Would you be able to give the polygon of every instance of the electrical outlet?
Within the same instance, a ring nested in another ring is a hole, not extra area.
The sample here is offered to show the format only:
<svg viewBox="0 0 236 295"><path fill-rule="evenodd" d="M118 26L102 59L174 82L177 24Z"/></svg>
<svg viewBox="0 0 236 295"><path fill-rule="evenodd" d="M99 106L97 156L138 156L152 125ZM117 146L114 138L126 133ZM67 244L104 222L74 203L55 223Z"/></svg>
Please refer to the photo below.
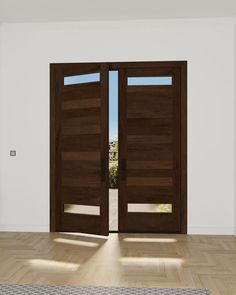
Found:
<svg viewBox="0 0 236 295"><path fill-rule="evenodd" d="M11 150L10 152L10 156L14 157L15 155L16 157L16 151L15 150Z"/></svg>

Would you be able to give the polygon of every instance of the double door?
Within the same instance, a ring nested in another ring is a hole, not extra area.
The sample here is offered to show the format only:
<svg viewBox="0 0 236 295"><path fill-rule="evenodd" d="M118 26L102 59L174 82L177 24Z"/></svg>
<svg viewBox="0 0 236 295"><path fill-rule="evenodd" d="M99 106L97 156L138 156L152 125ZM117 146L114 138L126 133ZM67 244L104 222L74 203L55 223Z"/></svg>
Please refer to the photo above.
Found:
<svg viewBox="0 0 236 295"><path fill-rule="evenodd" d="M187 131L186 78L186 62L139 62L135 63L89 63L67 64L51 64L51 166L50 170L51 174L50 184L51 194L51 231L66 231L105 235L109 235L109 140L108 136L109 70L117 70L119 78L119 119L118 198L118 216L119 232L145 232L186 233L187 219L187 144L186 135Z"/></svg>

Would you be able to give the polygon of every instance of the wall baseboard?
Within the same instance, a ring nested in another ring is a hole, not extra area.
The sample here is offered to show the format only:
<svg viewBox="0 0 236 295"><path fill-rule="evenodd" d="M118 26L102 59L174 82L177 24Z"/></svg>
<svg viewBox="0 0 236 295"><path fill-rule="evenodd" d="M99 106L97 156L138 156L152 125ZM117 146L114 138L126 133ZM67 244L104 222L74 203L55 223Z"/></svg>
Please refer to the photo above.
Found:
<svg viewBox="0 0 236 295"><path fill-rule="evenodd" d="M0 231L5 232L49 232L49 225L18 225L10 224L8 225L4 224L0 224Z"/></svg>
<svg viewBox="0 0 236 295"><path fill-rule="evenodd" d="M235 230L234 227L190 227L192 226L188 227L188 234L210 235L233 235L235 234Z"/></svg>

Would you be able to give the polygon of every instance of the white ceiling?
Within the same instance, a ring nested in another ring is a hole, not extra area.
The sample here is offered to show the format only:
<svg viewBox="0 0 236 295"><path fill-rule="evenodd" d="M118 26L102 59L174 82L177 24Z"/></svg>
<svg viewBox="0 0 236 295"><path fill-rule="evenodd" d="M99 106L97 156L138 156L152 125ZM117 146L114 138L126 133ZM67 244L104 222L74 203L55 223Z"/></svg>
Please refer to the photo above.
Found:
<svg viewBox="0 0 236 295"><path fill-rule="evenodd" d="M236 0L0 0L0 22L39 22L62 21L77 21L88 20L92 21L101 20L142 19L173 18L212 17L231 17L236 15Z"/></svg>

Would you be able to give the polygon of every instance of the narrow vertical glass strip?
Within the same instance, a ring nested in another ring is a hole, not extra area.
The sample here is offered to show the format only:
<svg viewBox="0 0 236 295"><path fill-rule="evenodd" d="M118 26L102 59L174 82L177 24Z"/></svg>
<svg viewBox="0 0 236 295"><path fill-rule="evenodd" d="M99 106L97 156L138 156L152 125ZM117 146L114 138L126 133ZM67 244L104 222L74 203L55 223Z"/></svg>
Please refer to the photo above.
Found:
<svg viewBox="0 0 236 295"><path fill-rule="evenodd" d="M109 71L109 231L118 231L118 71Z"/></svg>

